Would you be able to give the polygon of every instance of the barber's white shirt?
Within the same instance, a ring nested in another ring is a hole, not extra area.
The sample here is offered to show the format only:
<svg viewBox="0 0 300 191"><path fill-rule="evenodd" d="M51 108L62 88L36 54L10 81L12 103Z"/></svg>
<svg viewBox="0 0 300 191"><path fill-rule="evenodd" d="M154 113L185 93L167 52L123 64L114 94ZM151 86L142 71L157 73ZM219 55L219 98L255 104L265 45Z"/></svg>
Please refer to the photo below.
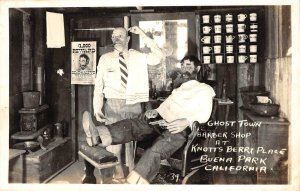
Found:
<svg viewBox="0 0 300 191"><path fill-rule="evenodd" d="M93 104L94 112L101 111L103 104L103 97L107 98L124 99L126 98L126 91L121 85L121 74L119 60L119 52L115 50L105 54L101 56L97 68L97 72L96 76L94 89ZM131 49L128 51L124 51L123 53L127 66L129 72L131 66L135 66L137 64L145 64L154 65L159 64L163 56L156 53L161 51L154 41L148 37L143 37L144 43L151 47L151 53L144 53ZM127 74L130 75L130 72Z"/></svg>
<svg viewBox="0 0 300 191"><path fill-rule="evenodd" d="M215 93L212 87L204 83L201 83L195 80L191 80L184 83L178 88L173 90L171 95L156 109L163 119L164 119L168 122L172 122L173 120L186 118L189 122L191 126L194 121L198 121L200 123L205 123L210 117L212 111L213 99Z"/></svg>

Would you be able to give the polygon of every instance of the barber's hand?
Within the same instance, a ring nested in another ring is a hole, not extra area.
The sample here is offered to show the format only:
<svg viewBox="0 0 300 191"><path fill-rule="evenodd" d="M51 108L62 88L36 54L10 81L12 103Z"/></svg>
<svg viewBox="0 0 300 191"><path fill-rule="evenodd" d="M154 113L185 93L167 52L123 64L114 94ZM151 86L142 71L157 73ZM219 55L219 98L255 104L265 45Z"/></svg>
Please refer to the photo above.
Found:
<svg viewBox="0 0 300 191"><path fill-rule="evenodd" d="M127 30L130 32L136 34L140 34L138 35L142 34L145 34L143 30L139 27L138 26L135 26L131 27Z"/></svg>
<svg viewBox="0 0 300 191"><path fill-rule="evenodd" d="M158 112L155 110L147 110L145 113L146 118L150 119L151 118L156 118L158 116Z"/></svg>
<svg viewBox="0 0 300 191"><path fill-rule="evenodd" d="M106 121L106 118L102 112L101 111L99 112L95 112L94 115L97 121L101 122L101 123Z"/></svg>
<svg viewBox="0 0 300 191"><path fill-rule="evenodd" d="M171 133L172 134L178 133L182 131L188 127L189 126L189 122L188 120L184 118L185 119L178 119L169 123L166 125L166 129L168 129Z"/></svg>

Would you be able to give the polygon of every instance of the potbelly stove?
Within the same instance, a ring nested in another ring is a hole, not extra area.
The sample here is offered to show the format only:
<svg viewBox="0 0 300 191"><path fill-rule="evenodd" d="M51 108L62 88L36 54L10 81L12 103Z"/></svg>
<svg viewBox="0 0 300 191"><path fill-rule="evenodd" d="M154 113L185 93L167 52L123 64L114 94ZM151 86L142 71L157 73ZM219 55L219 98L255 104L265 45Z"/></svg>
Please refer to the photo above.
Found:
<svg viewBox="0 0 300 191"><path fill-rule="evenodd" d="M37 138L42 133L44 132L48 125L48 118L47 113L49 106L45 104L35 108L23 108L19 110L20 116L20 131L12 135L12 139L23 140L28 140Z"/></svg>

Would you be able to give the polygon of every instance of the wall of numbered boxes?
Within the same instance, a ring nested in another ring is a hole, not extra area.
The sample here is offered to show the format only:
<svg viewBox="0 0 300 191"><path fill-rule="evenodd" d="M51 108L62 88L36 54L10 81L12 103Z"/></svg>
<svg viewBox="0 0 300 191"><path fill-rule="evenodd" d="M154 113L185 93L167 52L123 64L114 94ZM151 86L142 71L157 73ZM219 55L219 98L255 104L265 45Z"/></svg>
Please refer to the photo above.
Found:
<svg viewBox="0 0 300 191"><path fill-rule="evenodd" d="M202 13L200 16L200 52L202 63L207 64L221 64L228 63L226 64L239 63L258 63L258 39L259 25L258 21L259 15L257 12L250 12L248 13L238 12L236 13L221 13L223 14L216 13L206 14Z"/></svg>

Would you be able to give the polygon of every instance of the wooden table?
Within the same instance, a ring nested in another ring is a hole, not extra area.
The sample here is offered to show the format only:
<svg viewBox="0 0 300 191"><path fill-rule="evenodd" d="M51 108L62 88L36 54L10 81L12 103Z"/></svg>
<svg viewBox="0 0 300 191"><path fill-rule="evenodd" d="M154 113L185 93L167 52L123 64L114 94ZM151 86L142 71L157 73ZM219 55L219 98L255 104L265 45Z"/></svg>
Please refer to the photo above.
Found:
<svg viewBox="0 0 300 191"><path fill-rule="evenodd" d="M244 139L243 144L241 146L257 148L258 147L263 147L266 152L271 151L276 149L284 154L277 154L275 153L266 155L260 152L259 154L254 154L251 156L263 158L268 156L268 160L266 162L267 169L267 173L257 172L257 184L288 184L288 156L289 124L290 124L287 119L276 116L269 117L261 116L257 115L250 111L242 108L243 113L243 117L247 122L252 123L260 123L260 126L247 127L243 127L243 132L251 132L251 139Z"/></svg>

